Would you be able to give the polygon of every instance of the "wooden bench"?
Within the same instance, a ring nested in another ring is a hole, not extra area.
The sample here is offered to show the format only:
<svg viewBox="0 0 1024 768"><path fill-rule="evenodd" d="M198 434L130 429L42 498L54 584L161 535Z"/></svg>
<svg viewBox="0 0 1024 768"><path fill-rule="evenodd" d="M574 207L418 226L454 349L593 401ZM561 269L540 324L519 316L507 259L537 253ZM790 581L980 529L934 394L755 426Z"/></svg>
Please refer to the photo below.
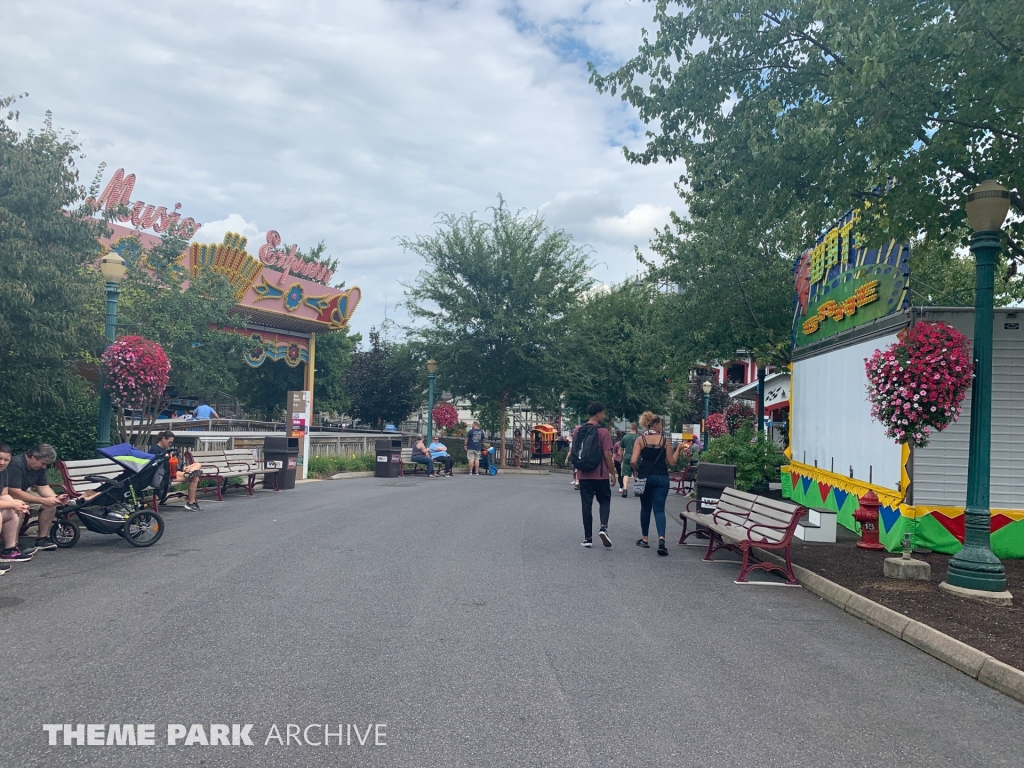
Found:
<svg viewBox="0 0 1024 768"><path fill-rule="evenodd" d="M417 462L413 462L411 458L413 449L410 447L401 449L401 461L399 475L405 477L405 470L406 466L412 467L412 475L422 470L425 475L427 472L427 465Z"/></svg>
<svg viewBox="0 0 1024 768"><path fill-rule="evenodd" d="M713 513L700 512L700 499L690 499L680 516L683 521L683 534L678 543L683 544L689 536L699 534L698 530L687 532L688 520L705 527L703 532L709 540L704 560L709 562L716 551L726 549L742 554L741 571L735 583L746 584L749 573L754 570L781 570L789 585L800 585L792 571L790 548L798 522L808 513L806 507L747 493L731 488L725 488ZM751 549L784 550L785 566L754 560Z"/></svg>
<svg viewBox="0 0 1024 768"><path fill-rule="evenodd" d="M103 484L101 478L114 479L124 472L124 468L112 460L104 458L97 458L85 460L59 461L55 465L61 476L63 489L72 498L79 498L87 492L99 489ZM155 489L151 489L150 503L154 511L158 511L158 501Z"/></svg>
<svg viewBox="0 0 1024 768"><path fill-rule="evenodd" d="M186 464L198 463L202 465L200 480L211 479L215 481L213 486L197 488L197 493L213 493L218 501L223 501L223 494L231 487L244 488L249 495L253 495L252 486L255 482L255 473L251 471L248 465L243 466L229 462L223 449L215 451L185 451ZM239 484L230 484L230 480L243 477L246 482ZM250 454L246 451L250 461L253 461Z"/></svg>
<svg viewBox="0 0 1024 768"><path fill-rule="evenodd" d="M254 494L257 476L262 475L265 488L269 484L273 484L273 490L279 492L278 478L279 470L274 468L267 468L266 462L255 459L250 451L246 449L230 449L223 452L227 465L236 470L244 470L249 472L247 488L250 496Z"/></svg>

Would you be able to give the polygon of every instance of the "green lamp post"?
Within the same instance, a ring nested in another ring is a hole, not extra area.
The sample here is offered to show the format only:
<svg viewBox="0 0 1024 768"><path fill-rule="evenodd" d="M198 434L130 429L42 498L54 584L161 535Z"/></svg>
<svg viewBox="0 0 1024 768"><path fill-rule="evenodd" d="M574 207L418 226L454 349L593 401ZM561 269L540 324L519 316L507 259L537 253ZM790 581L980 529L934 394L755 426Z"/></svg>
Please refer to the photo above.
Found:
<svg viewBox="0 0 1024 768"><path fill-rule="evenodd" d="M712 384L709 379L702 384L702 388L704 395L704 416L702 440L702 444L705 450L708 446L708 442L707 421L709 417L710 401L710 394L712 390Z"/></svg>
<svg viewBox="0 0 1024 768"><path fill-rule="evenodd" d="M437 368L437 364L435 360L429 359L426 364L428 375L428 409L427 420L426 439L428 446L432 441L432 428L435 382Z"/></svg>
<svg viewBox="0 0 1024 768"><path fill-rule="evenodd" d="M950 561L944 586L990 593L1004 593L1007 585L1004 567L990 548L991 511L990 506L993 296L995 264L1001 248L1000 230L1009 209L1009 191L993 179L986 179L968 195L966 207L967 216L974 233L971 239L971 249L976 261L975 305L973 355L974 359L974 378L972 390L964 546Z"/></svg>
<svg viewBox="0 0 1024 768"><path fill-rule="evenodd" d="M100 270L105 280L106 298L105 333L108 346L116 340L117 304L119 292L119 285L126 273L127 269L124 259L115 252L109 252L100 261ZM112 413L111 402L105 387L104 377L101 365L100 382L100 407L97 437L97 447L106 447L111 444L110 437Z"/></svg>

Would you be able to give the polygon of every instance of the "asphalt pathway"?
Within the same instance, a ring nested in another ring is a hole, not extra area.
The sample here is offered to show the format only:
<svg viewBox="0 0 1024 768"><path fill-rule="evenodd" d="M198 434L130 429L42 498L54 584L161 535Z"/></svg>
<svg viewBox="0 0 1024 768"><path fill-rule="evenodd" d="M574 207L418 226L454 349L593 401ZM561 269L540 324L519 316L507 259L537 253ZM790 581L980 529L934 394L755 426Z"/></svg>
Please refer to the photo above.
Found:
<svg viewBox="0 0 1024 768"><path fill-rule="evenodd" d="M133 549L119 538L85 532L75 549L41 554L0 578L0 659L2 666L0 766L657 766L1019 766L1024 764L1024 706L797 588L734 585L735 566L701 563L701 550L671 546L668 558L637 548L638 500L613 498L612 548L582 549L577 495L565 476L476 478L324 481L304 484L293 491L205 504L205 512L169 511L166 535L153 549ZM155 746L64 746L61 731L51 748L43 724L154 724ZM204 746L197 731L190 746L167 744L168 724L201 725L208 741L212 724L249 724L253 746ZM342 745L281 744L291 723L313 741L323 741L322 724L343 732Z"/></svg>

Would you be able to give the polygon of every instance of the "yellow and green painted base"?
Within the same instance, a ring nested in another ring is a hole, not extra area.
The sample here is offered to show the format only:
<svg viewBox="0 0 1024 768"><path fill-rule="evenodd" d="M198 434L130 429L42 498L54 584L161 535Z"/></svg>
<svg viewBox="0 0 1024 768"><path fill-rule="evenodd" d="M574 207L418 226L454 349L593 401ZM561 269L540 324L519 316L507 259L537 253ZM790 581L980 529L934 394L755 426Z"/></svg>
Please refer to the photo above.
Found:
<svg viewBox="0 0 1024 768"><path fill-rule="evenodd" d="M914 545L950 555L960 550L964 536L964 507L915 506L904 503L904 496L900 491L873 485L814 467L794 462L781 468L783 494L800 505L830 510L837 513L837 523L859 533L859 525L853 520L853 513L859 505L859 498L870 490L874 490L881 502L879 531L881 543L890 551L900 551L904 534L910 533ZM1024 510L993 509L991 517L991 548L997 556L1005 559L1024 558ZM904 469L900 487L909 488L909 480ZM910 449L905 449L904 466Z"/></svg>

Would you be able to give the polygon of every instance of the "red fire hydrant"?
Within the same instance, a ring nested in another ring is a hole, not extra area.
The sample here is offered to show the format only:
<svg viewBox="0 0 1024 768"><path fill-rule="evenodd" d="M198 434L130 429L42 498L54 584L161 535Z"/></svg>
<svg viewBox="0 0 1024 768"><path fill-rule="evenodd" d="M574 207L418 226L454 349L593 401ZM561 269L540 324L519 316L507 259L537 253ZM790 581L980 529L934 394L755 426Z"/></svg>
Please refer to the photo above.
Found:
<svg viewBox="0 0 1024 768"><path fill-rule="evenodd" d="M856 547L872 550L883 550L884 546L879 541L879 530L878 526L880 501L874 491L870 490L860 499L860 505L853 515L854 519L861 524L861 541L857 542Z"/></svg>

